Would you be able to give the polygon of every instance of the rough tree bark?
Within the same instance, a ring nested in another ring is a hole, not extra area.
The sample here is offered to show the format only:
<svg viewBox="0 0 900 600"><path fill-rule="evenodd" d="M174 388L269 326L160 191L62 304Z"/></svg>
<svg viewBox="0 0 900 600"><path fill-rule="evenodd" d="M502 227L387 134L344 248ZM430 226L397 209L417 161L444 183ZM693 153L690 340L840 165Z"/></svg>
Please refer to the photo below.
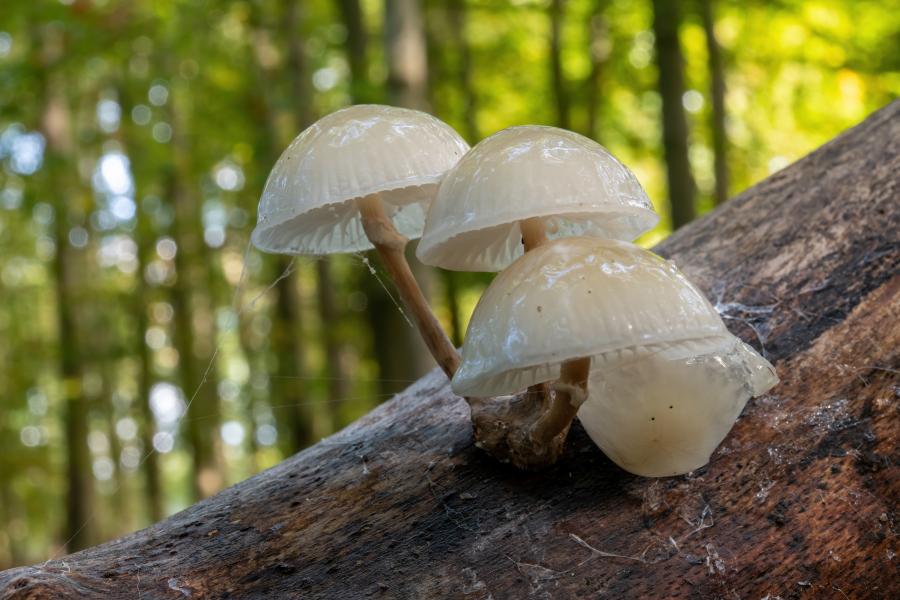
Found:
<svg viewBox="0 0 900 600"><path fill-rule="evenodd" d="M271 469L141 532L61 559L0 573L0 598L137 597L457 598L464 599L507 598L683 597L710 598L812 597L889 598L900 592L897 568L900 484L898 397L900 393L900 102L895 102L846 134L672 236L656 250L676 262L715 301L735 333L767 353L783 381L767 395L752 401L709 465L687 476L659 479L636 478L616 468L574 427L562 462L545 472L526 474L494 462L473 446L466 403L451 393L442 374L435 371L355 424Z"/></svg>

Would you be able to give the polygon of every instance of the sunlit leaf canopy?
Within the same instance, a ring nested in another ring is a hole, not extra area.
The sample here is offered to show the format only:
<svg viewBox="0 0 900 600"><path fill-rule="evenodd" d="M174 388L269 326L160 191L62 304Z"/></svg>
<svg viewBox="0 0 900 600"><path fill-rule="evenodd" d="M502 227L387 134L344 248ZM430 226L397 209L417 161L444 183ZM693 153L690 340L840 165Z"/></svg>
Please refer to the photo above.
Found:
<svg viewBox="0 0 900 600"><path fill-rule="evenodd" d="M269 465L342 426L411 381L425 368L411 344L383 345L385 322L401 323L388 335L410 338L396 307L358 256L288 262L256 253L247 246L259 192L276 157L308 120L356 101L393 102L383 2L363 0L361 24L367 36L353 35L343 2L43 1L10 0L0 12L0 518L0 568L59 554L66 541L97 542L146 524ZM421 28L428 54L412 58L427 67L426 103L472 142L510 125L561 123L550 59L551 7L561 5L559 57L571 128L597 139L636 172L664 219L641 243L651 245L670 231L651 2L608 0L529 1L439 0L422 3ZM805 154L900 94L900 9L881 1L712 2L724 64L729 191L734 194ZM698 190L697 212L711 210L715 182L707 37L697 3L684 3L680 30L685 86L681 101L689 126L689 159ZM424 274L437 313L458 335L487 280L484 275L448 275ZM363 67L354 79L349 56L363 44ZM86 505L71 513L74 488ZM66 470L74 455L83 459L76 473ZM148 480L149 468L158 470L157 489ZM597 74L595 102L587 82Z"/></svg>

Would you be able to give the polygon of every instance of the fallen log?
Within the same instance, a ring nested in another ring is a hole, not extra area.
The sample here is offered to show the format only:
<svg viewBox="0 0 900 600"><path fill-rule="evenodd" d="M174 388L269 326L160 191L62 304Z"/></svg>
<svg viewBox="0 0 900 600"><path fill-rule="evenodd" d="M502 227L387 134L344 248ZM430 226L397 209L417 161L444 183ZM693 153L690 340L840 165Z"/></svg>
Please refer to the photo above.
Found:
<svg viewBox="0 0 900 600"><path fill-rule="evenodd" d="M258 598L455 598L459 599L641 597L756 598L900 598L898 543L900 480L900 100L879 111L858 126L667 239L655 250L675 261L714 301L733 332L763 352L776 366L782 382L767 395L752 401L709 465L683 478L649 479L628 475L604 457L576 424L560 463L540 473L525 473L497 463L473 446L467 403L452 394L443 375L437 370L349 427L275 467L140 532L45 564L0 572L0 598Z"/></svg>

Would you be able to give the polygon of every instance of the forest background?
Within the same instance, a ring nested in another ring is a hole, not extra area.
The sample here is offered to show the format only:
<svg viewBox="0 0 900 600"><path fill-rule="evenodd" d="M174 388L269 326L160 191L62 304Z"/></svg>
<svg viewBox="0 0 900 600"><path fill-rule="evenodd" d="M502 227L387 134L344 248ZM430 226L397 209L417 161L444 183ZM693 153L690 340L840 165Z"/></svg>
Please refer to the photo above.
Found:
<svg viewBox="0 0 900 600"><path fill-rule="evenodd" d="M142 527L269 466L339 429L416 379L433 365L403 316L361 255L319 259L264 256L248 246L259 194L271 166L291 139L316 118L351 103L378 102L427 110L453 125L471 144L507 126L531 123L564 126L599 141L635 171L664 218L640 243L647 246L811 150L900 95L900 5L896 1L836 0L510 0L133 0L6 0L0 14L0 569L37 561ZM436 311L457 343L489 276L418 268Z"/></svg>

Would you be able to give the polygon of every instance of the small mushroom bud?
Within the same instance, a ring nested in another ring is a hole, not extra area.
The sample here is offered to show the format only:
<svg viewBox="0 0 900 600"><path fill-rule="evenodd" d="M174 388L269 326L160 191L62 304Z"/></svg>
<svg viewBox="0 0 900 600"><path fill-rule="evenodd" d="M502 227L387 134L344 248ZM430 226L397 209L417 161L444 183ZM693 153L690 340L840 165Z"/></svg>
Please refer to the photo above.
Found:
<svg viewBox="0 0 900 600"><path fill-rule="evenodd" d="M408 239L421 236L426 211L444 174L469 148L463 139L448 125L423 112L380 105L358 105L337 111L317 121L298 136L279 158L266 183L259 205L258 223L252 235L253 244L263 251L286 254L308 254L319 255L376 249L433 356L449 377L458 365L458 355L428 305L412 274L404 254Z"/></svg>
<svg viewBox="0 0 900 600"><path fill-rule="evenodd" d="M579 235L630 241L654 226L659 221L651 203L634 174L599 144L581 135L561 129L542 126L520 126L503 130L478 143L447 174L429 211L422 239L416 252L421 262L448 269L475 271L500 271L523 253L524 221L532 220L548 239Z"/></svg>

